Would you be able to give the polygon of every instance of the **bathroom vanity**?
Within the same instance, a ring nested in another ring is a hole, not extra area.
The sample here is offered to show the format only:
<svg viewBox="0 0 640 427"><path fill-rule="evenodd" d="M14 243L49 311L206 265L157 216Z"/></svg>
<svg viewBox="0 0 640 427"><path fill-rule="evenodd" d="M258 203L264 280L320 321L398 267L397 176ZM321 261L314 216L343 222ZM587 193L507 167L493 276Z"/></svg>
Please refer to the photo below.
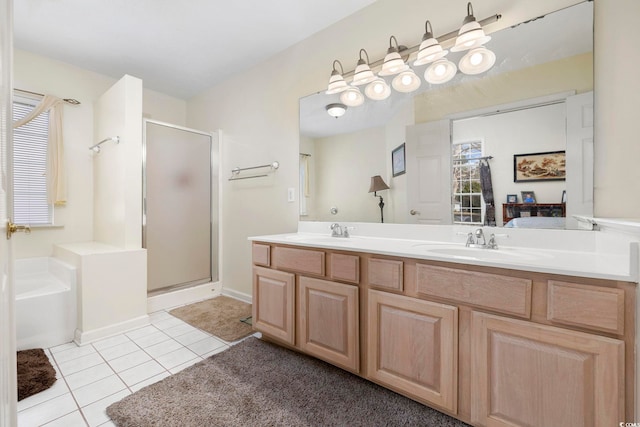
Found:
<svg viewBox="0 0 640 427"><path fill-rule="evenodd" d="M594 253L506 247L497 250L464 248L464 242L370 237L335 238L327 234L299 234L253 237L253 326L263 337L328 362L473 425L608 426L635 419L635 330L636 282L633 271L620 266L638 254L633 251L610 256Z"/></svg>

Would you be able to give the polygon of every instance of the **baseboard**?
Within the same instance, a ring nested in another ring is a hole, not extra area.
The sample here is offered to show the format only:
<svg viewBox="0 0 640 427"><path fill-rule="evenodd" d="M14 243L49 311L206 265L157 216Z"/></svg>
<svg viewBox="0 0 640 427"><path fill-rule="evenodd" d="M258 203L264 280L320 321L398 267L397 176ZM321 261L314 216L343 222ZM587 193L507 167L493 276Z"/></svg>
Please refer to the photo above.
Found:
<svg viewBox="0 0 640 427"><path fill-rule="evenodd" d="M241 292L231 289L223 288L222 291L222 295L228 296L248 303L251 304L252 302L252 295Z"/></svg>
<svg viewBox="0 0 640 427"><path fill-rule="evenodd" d="M145 315L123 322L92 330L86 331L82 331L76 328L74 342L80 346L88 344L95 341L116 335L150 324L149 316L145 314Z"/></svg>
<svg viewBox="0 0 640 427"><path fill-rule="evenodd" d="M195 302L214 297L221 294L221 286L220 282L208 283L187 288L173 291L158 295L155 295L147 298L147 312L149 313Z"/></svg>

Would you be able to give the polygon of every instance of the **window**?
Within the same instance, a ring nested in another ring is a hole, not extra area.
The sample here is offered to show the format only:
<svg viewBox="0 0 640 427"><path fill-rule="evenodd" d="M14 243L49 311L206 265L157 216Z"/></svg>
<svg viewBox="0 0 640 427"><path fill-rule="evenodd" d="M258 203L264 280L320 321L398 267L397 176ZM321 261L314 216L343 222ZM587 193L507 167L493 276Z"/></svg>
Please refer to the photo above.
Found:
<svg viewBox="0 0 640 427"><path fill-rule="evenodd" d="M482 157L482 142L477 141L453 144L453 207L453 222L465 224L483 224L483 212L480 175L480 162L479 158Z"/></svg>
<svg viewBox="0 0 640 427"><path fill-rule="evenodd" d="M53 224L53 206L47 201L47 181L46 177L49 112L44 112L33 120L13 131L13 185L14 197L13 208L14 214L13 221L17 224L40 225ZM34 108L38 101L20 98L13 103L13 121L19 120L28 115Z"/></svg>

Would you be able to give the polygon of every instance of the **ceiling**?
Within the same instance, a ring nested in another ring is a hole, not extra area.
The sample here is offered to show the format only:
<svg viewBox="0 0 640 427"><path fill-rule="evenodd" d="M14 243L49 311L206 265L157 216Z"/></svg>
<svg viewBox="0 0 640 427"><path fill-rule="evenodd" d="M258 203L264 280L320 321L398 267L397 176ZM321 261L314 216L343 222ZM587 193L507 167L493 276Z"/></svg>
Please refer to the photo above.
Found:
<svg viewBox="0 0 640 427"><path fill-rule="evenodd" d="M141 78L145 87L182 99L187 99L239 72L247 69L374 2L376 0L187 0L14 0L14 47L35 53L116 78L128 74Z"/></svg>

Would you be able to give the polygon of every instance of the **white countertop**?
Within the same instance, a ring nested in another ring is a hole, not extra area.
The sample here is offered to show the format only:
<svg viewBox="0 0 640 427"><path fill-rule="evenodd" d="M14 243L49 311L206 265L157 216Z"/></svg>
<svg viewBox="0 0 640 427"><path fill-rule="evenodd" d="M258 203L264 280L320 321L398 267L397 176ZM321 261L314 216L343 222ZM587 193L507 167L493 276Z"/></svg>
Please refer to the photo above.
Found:
<svg viewBox="0 0 640 427"><path fill-rule="evenodd" d="M464 241L460 242L365 236L353 236L348 238L331 237L329 233L316 233L300 232L294 233L249 237L251 241L358 252L365 252L375 254L491 267L583 277L634 282L638 282L638 243L622 241L620 245L625 247L621 250L609 250L610 246L594 250L557 250L540 247L515 247L499 243L499 250L465 248Z"/></svg>

